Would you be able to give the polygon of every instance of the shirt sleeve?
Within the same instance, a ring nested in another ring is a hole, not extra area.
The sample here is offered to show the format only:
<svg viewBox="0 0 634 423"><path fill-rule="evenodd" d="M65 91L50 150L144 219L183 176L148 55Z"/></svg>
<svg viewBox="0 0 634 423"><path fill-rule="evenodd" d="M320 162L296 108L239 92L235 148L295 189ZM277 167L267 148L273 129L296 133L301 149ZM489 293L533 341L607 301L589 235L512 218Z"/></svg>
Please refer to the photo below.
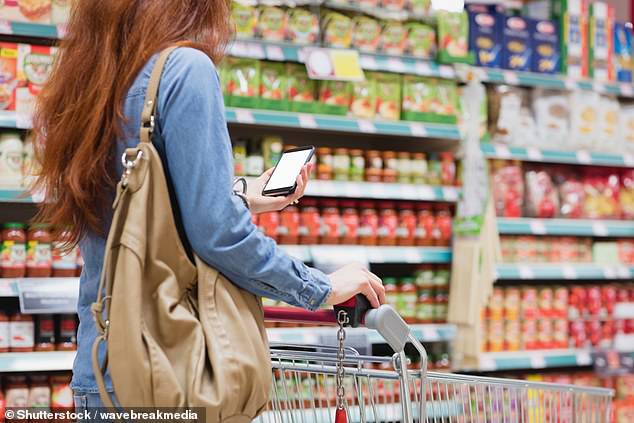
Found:
<svg viewBox="0 0 634 423"><path fill-rule="evenodd" d="M252 222L250 211L232 191L233 173L233 154L226 121L220 80L212 61L202 52L189 48L178 48L169 58L162 77L158 102L158 134L168 162L167 168L180 209L185 232L194 252L207 263L217 269L237 285L257 295L271 298L311 310L318 308L326 299L331 289L327 276L283 252L272 239L265 236Z"/></svg>

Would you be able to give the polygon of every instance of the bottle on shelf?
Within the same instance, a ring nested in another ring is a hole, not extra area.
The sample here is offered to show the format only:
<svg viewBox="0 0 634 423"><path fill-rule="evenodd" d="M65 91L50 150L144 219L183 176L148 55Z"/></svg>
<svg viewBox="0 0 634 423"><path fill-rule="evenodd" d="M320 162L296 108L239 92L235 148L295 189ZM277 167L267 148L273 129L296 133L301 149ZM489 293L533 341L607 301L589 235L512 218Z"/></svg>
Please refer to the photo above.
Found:
<svg viewBox="0 0 634 423"><path fill-rule="evenodd" d="M33 317L30 315L22 314L16 311L11 315L9 324L10 336L10 352L32 352L34 349L34 324Z"/></svg>
<svg viewBox="0 0 634 423"><path fill-rule="evenodd" d="M44 278L52 276L52 238L49 230L51 226L44 224L37 224L30 227L27 234L26 277L37 277Z"/></svg>
<svg viewBox="0 0 634 423"><path fill-rule="evenodd" d="M2 242L2 246L0 266L1 276L4 278L21 278L26 276L26 239L25 226L20 223L5 223L1 234Z"/></svg>

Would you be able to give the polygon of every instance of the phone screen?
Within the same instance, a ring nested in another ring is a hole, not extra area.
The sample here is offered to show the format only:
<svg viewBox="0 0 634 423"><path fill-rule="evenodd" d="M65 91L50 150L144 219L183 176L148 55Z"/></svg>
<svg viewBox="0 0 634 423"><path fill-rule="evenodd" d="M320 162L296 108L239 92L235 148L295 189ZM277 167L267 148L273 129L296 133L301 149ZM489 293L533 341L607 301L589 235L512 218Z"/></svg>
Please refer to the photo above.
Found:
<svg viewBox="0 0 634 423"><path fill-rule="evenodd" d="M270 191L293 187L303 167L309 159L313 149L303 149L284 153L280 159L271 177L265 186L264 191Z"/></svg>

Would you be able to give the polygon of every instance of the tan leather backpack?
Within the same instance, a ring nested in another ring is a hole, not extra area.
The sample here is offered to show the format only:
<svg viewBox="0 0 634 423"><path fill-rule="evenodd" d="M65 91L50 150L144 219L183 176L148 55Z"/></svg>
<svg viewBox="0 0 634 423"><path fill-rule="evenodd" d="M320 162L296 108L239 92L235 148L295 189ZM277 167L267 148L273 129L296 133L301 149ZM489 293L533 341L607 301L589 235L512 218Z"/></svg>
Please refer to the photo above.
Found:
<svg viewBox="0 0 634 423"><path fill-rule="evenodd" d="M161 159L151 142L160 78L167 59L174 47L161 52L151 76L143 109L140 142L136 148L127 150L124 159L126 170L117 188L112 225L108 236L98 297L92 308L99 335L93 346L93 367L102 400L106 406L113 407L113 402L104 384L105 368L109 370L118 403L124 408L141 407L206 407L206 422L249 422L263 410L269 397L272 376L268 345L260 299L236 286L196 256L194 265L188 258L177 231ZM98 353L101 342L107 343L105 363L99 363Z"/></svg>

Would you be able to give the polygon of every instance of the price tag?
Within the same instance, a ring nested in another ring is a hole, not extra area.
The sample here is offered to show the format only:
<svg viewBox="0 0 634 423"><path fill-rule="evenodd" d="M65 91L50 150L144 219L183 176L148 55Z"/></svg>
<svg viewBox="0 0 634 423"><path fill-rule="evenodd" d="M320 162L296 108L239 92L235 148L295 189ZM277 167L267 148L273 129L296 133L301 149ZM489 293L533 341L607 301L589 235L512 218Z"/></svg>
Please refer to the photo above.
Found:
<svg viewBox="0 0 634 423"><path fill-rule="evenodd" d="M284 61L285 59L284 53L281 47L273 45L267 45L266 48L266 56L268 60L279 61Z"/></svg>
<svg viewBox="0 0 634 423"><path fill-rule="evenodd" d="M576 362L578 366L588 366L592 364L592 359L591 354L587 351L581 351L577 353L576 358Z"/></svg>
<svg viewBox="0 0 634 423"><path fill-rule="evenodd" d="M395 58L389 58L387 62L387 69L392 72L401 73L405 71L405 66L403 62L399 59Z"/></svg>
<svg viewBox="0 0 634 423"><path fill-rule="evenodd" d="M575 80L570 78L566 78L564 81L564 82L566 89L570 90L574 90L578 88L577 81Z"/></svg>
<svg viewBox="0 0 634 423"><path fill-rule="evenodd" d="M410 130L413 136L420 137L425 137L427 136L427 132L425 126L421 123L410 123Z"/></svg>
<svg viewBox="0 0 634 423"><path fill-rule="evenodd" d="M61 39L65 38L68 32L68 29L67 24L58 24L56 27L57 36L60 40Z"/></svg>
<svg viewBox="0 0 634 423"><path fill-rule="evenodd" d="M521 265L518 267L519 271L520 279L525 280L530 280L534 279L534 273L531 267L527 266Z"/></svg>
<svg viewBox="0 0 634 423"><path fill-rule="evenodd" d="M27 279L18 279L17 284L19 296L21 312L25 314L71 314L77 311L76 307L79 293L79 278L29 278Z"/></svg>
<svg viewBox="0 0 634 423"><path fill-rule="evenodd" d="M497 370L497 366L494 358L488 356L486 355L482 355L480 359L480 369L478 370L485 371L493 371Z"/></svg>
<svg viewBox="0 0 634 423"><path fill-rule="evenodd" d="M542 354L538 354L534 353L535 354L531 354L530 359L531 367L534 369L542 369L546 367L546 363L545 358Z"/></svg>
<svg viewBox="0 0 634 423"><path fill-rule="evenodd" d="M570 280L577 279L577 273L575 268L571 266L568 265L564 265L562 269L564 279Z"/></svg>
<svg viewBox="0 0 634 423"><path fill-rule="evenodd" d="M13 34L13 30L12 27L11 22L5 19L0 19L0 33L4 34L9 35Z"/></svg>
<svg viewBox="0 0 634 423"><path fill-rule="evenodd" d="M628 97L632 97L634 94L633 86L631 84L627 83L621 83L620 86L620 91L622 95Z"/></svg>
<svg viewBox="0 0 634 423"><path fill-rule="evenodd" d="M261 59L265 59L265 53L263 47L259 44L254 43L250 43L246 45L246 52L245 56L250 58Z"/></svg>
<svg viewBox="0 0 634 423"><path fill-rule="evenodd" d="M627 279L631 278L631 273L629 268L624 266L619 266L617 269L617 273L619 278L622 279Z"/></svg>
<svg viewBox="0 0 634 423"><path fill-rule="evenodd" d="M432 75L432 71L431 67L427 62L417 61L414 66L416 74L426 76Z"/></svg>
<svg viewBox="0 0 634 423"><path fill-rule="evenodd" d="M510 71L504 71L503 73L504 79L507 84L514 85L518 85L519 83L519 78L516 72Z"/></svg>
<svg viewBox="0 0 634 423"><path fill-rule="evenodd" d="M299 121L300 127L305 128L313 129L318 127L317 123L314 116L309 114L300 114L299 117Z"/></svg>
<svg viewBox="0 0 634 423"><path fill-rule="evenodd" d="M538 161L536 162L542 161L543 157L541 150L538 149L534 147L528 147L526 150L528 159L532 161Z"/></svg>
<svg viewBox="0 0 634 423"><path fill-rule="evenodd" d="M592 163L592 159L590 153L584 150L583 150L576 152L576 157L578 162L582 164L590 164Z"/></svg>
<svg viewBox="0 0 634 423"><path fill-rule="evenodd" d="M252 124L256 121L255 120L251 111L246 109L235 109L236 119L239 123Z"/></svg>
<svg viewBox="0 0 634 423"><path fill-rule="evenodd" d="M495 148L495 153L498 158L506 159L510 159L512 156L511 152L508 146L503 144L496 144L494 148Z"/></svg>
<svg viewBox="0 0 634 423"><path fill-rule="evenodd" d="M435 192L433 188L429 186L425 185L426 186L419 186L418 189L418 195L420 200L437 200L437 197Z"/></svg>
<svg viewBox="0 0 634 423"><path fill-rule="evenodd" d="M598 221L592 223L592 229L593 235L600 237L604 237L609 235L608 229L605 223L603 222L598 222Z"/></svg>
<svg viewBox="0 0 634 423"><path fill-rule="evenodd" d="M626 166L630 167L634 167L634 156L626 153L625 155L624 153L623 159Z"/></svg>
<svg viewBox="0 0 634 423"><path fill-rule="evenodd" d="M440 65L439 67L439 71L440 77L450 79L455 79L456 75L454 69L450 66L444 65Z"/></svg>
<svg viewBox="0 0 634 423"><path fill-rule="evenodd" d="M531 220L530 223L530 229L532 234L539 235L543 235L547 234L547 230L545 225L543 221L539 220Z"/></svg>
<svg viewBox="0 0 634 423"><path fill-rule="evenodd" d="M372 56L362 55L360 58L360 63L362 67L362 68L370 70L376 70L378 67L377 63L374 57Z"/></svg>
<svg viewBox="0 0 634 423"><path fill-rule="evenodd" d="M609 280L616 279L617 277L617 271L613 267L607 266L603 268L603 270L604 278Z"/></svg>
<svg viewBox="0 0 634 423"><path fill-rule="evenodd" d="M406 263L419 263L423 260L417 249L413 248L408 248L406 249L405 250L405 259Z"/></svg>
<svg viewBox="0 0 634 423"><path fill-rule="evenodd" d="M359 128L361 132L368 133L376 133L376 129L373 123L373 122L366 120L358 120L357 123Z"/></svg>
<svg viewBox="0 0 634 423"><path fill-rule="evenodd" d="M453 202L458 200L458 192L456 188L450 187L444 187L442 188L443 198L446 202L447 201Z"/></svg>

